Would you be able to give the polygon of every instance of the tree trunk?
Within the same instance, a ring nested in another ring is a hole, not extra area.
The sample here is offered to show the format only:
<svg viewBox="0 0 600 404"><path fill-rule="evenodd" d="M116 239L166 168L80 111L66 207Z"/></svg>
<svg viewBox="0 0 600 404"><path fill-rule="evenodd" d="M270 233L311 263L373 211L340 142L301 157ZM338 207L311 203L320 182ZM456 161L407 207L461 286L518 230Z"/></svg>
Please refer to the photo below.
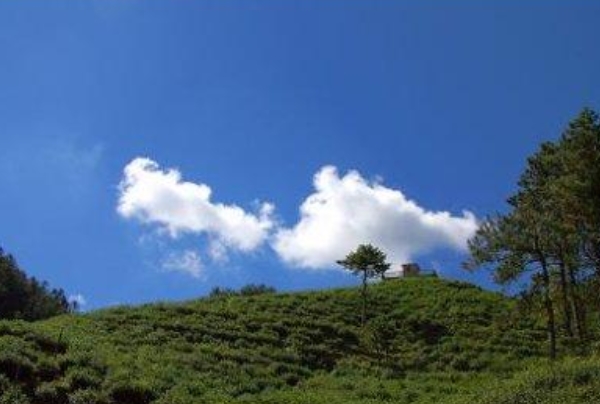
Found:
<svg viewBox="0 0 600 404"><path fill-rule="evenodd" d="M573 337L572 320L572 316L570 304L569 293L569 287L567 279L566 267L563 259L561 259L559 263L559 268L562 297L563 302L564 320L565 324L564 325L566 331L569 337Z"/></svg>
<svg viewBox="0 0 600 404"><path fill-rule="evenodd" d="M366 322L367 297L367 270L363 271L362 288L362 308L361 325L364 326Z"/></svg>
<svg viewBox="0 0 600 404"><path fill-rule="evenodd" d="M598 243L596 243L594 262L596 272L599 273L600 273L600 242Z"/></svg>
<svg viewBox="0 0 600 404"><path fill-rule="evenodd" d="M544 283L544 302L547 318L547 326L549 341L549 356L552 361L556 358L556 333L555 316L553 304L550 294L550 279L548 265L545 256L541 253L539 253L540 262L542 269L542 279Z"/></svg>
<svg viewBox="0 0 600 404"><path fill-rule="evenodd" d="M576 328L578 336L580 340L584 340L586 336L585 318L586 316L584 308L581 303L579 293L577 280L574 267L572 264L567 264L567 267L571 286L572 304L572 308L574 313L575 323Z"/></svg>

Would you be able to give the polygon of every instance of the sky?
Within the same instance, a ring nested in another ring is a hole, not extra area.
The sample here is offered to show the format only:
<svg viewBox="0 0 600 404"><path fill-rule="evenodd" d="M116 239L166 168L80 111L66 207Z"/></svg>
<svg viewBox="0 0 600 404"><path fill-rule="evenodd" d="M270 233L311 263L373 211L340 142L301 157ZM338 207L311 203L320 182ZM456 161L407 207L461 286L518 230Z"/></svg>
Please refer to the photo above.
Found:
<svg viewBox="0 0 600 404"><path fill-rule="evenodd" d="M215 286L238 288L249 283L265 283L284 291L355 285L359 281L334 264L359 244L372 243L384 250L393 264L414 261L447 277L491 287L488 272L466 273L459 264L467 257L466 242L486 215L506 209L505 198L512 192L528 155L543 141L556 139L569 121L585 106L600 110L600 54L598 50L600 2L584 1L283 1L25 1L0 1L0 247L13 254L26 272L63 289L86 310L120 304L190 299L206 295Z"/></svg>

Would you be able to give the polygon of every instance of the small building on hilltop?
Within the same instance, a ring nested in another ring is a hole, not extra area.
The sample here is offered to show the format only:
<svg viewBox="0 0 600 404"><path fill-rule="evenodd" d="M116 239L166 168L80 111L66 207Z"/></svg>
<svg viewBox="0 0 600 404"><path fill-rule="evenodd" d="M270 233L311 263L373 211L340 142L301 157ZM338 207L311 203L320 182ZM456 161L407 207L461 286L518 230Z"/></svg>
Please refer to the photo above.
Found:
<svg viewBox="0 0 600 404"><path fill-rule="evenodd" d="M416 263L405 263L407 264L402 264L402 269L403 277L413 277L418 276L421 274L421 270L420 266Z"/></svg>
<svg viewBox="0 0 600 404"><path fill-rule="evenodd" d="M384 279L388 280L393 279L405 278L427 276L437 276L436 271L432 270L422 270L419 264L415 263L406 263L402 264L392 264L391 268L387 271L386 271Z"/></svg>

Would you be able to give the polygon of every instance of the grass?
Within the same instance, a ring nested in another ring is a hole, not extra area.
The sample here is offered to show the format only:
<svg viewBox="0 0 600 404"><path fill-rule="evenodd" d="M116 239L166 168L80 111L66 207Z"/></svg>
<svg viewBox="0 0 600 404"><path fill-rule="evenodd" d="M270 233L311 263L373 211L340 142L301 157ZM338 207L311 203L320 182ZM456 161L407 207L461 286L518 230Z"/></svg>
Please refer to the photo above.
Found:
<svg viewBox="0 0 600 404"><path fill-rule="evenodd" d="M368 325L360 327L360 292L353 288L300 293L268 293L252 296L225 295L176 304L160 303L134 307L119 307L81 315L68 315L37 323L0 322L0 403L23 404L52 403L121 404L237 403L486 403L554 403L554 397L561 397L564 402L583 403L599 391L600 361L566 359L552 368L544 362L545 330L533 319L517 313L513 300L468 284L429 278L417 278L378 283L370 288Z"/></svg>

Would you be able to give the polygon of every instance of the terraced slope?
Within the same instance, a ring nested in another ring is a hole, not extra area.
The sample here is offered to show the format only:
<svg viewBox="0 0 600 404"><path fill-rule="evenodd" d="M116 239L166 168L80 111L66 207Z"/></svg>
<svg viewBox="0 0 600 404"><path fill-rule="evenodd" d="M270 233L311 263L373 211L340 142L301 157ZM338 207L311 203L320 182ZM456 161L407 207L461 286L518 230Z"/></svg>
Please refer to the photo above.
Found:
<svg viewBox="0 0 600 404"><path fill-rule="evenodd" d="M368 325L360 327L360 298L358 289L340 289L314 292L247 296L227 296L180 303L161 303L135 307L120 307L77 316L71 315L33 324L6 322L0 324L0 403L52 403L158 404L240 402L304 403L449 402L480 399L478 387L508 379L544 353L544 331L532 321L516 314L512 300L467 284L430 278L416 278L381 283L370 287Z"/></svg>

